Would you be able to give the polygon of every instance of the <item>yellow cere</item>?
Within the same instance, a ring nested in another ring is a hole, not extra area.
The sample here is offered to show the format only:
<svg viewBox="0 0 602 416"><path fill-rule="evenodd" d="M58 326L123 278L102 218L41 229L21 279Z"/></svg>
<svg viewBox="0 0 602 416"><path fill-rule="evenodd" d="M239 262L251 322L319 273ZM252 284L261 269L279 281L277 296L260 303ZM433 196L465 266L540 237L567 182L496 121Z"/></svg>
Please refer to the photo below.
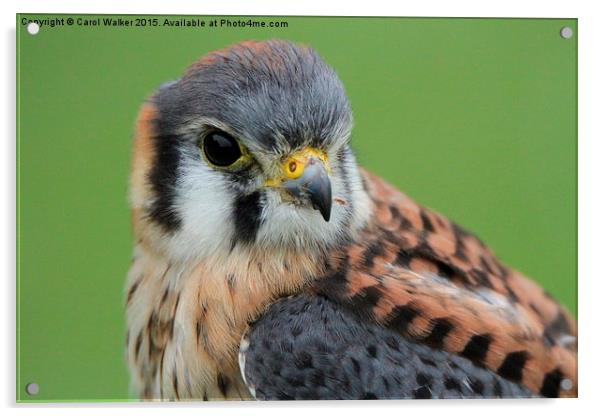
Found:
<svg viewBox="0 0 602 416"><path fill-rule="evenodd" d="M279 186L283 180L293 180L301 177L309 158L312 157L321 160L328 172L330 171L327 155L323 151L313 148L307 148L295 153L286 159L281 165L282 171L282 178L271 178L265 181L265 186Z"/></svg>
<svg viewBox="0 0 602 416"><path fill-rule="evenodd" d="M292 155L283 162L283 171L286 179L296 179L302 175L309 158L313 157L321 160L327 170L329 170L328 162L326 154L322 151L314 148L306 148Z"/></svg>

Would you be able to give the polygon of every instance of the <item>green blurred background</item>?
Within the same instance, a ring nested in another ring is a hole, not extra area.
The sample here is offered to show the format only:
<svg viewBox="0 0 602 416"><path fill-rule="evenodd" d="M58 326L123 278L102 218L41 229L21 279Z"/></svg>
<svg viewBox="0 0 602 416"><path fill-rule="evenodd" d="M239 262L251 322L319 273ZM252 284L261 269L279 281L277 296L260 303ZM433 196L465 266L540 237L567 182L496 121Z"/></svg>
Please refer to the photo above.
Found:
<svg viewBox="0 0 602 416"><path fill-rule="evenodd" d="M356 118L353 141L360 163L387 179L426 206L432 207L480 235L506 263L533 277L572 311L576 313L576 271L577 20L569 19L322 18L318 17L252 18L257 21L288 22L288 28L241 28L95 27L67 26L41 29L36 36L28 35L21 18L43 18L51 16L21 15L17 16L18 116L18 308L17 393L19 401L51 401L126 400L130 397L124 355L123 283L130 261L132 239L127 203L127 186L132 128L139 104L162 82L178 77L187 65L207 52L246 39L284 38L310 44L337 70L347 88ZM27 396L23 388L31 381L41 385L38 396ZM567 40L558 35L562 26L571 26L575 36ZM200 17L207 22L220 17Z"/></svg>

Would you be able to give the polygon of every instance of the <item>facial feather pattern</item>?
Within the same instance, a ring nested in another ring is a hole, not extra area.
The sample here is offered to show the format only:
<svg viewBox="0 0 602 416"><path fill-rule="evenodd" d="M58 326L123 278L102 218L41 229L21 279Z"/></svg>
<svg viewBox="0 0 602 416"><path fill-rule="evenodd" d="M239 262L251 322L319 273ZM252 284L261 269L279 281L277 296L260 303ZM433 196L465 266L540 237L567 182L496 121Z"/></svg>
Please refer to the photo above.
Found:
<svg viewBox="0 0 602 416"><path fill-rule="evenodd" d="M146 197L131 199L134 209L141 208L152 227L164 235L160 243L172 256L188 259L195 259L229 249L235 244L249 244L267 247L297 247L322 249L349 237L349 232L365 222L367 198L362 194L359 176L349 144L352 120L349 104L342 86L333 70L327 66L312 49L299 47L287 42L273 41L264 43L247 42L225 50L209 54L190 67L181 79L165 84L149 100L144 111L151 111L155 115L148 128L153 129L153 137L141 139L152 141L147 146L152 148L145 165L150 171L134 172L134 176L148 176ZM326 152L332 171L330 176L334 199L343 203L333 205L331 221L324 222L317 211L283 202L279 192L261 186L268 176L277 174L282 158L309 145ZM199 138L213 129L227 132L249 150L253 163L241 172L219 171L205 163L199 149Z"/></svg>

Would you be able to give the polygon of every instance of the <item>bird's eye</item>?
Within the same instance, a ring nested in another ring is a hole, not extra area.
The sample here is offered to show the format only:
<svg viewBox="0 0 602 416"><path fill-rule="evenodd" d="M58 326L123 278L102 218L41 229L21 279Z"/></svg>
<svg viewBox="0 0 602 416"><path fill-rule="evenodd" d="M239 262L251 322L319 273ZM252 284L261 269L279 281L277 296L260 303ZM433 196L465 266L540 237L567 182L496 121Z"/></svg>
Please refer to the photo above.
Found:
<svg viewBox="0 0 602 416"><path fill-rule="evenodd" d="M226 133L219 131L210 133L206 136L203 142L203 151L209 162L218 167L228 167L235 163L242 155L241 148L235 139Z"/></svg>

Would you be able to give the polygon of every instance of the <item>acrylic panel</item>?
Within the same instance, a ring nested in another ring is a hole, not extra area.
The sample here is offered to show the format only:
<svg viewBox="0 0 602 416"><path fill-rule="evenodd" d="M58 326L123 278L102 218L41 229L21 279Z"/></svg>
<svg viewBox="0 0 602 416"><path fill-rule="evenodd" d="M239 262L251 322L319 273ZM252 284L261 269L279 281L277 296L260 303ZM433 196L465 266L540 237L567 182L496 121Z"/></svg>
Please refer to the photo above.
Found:
<svg viewBox="0 0 602 416"><path fill-rule="evenodd" d="M463 18L36 15L17 14L17 398L18 402L239 399L325 399L575 396L577 281L577 19L495 19Z"/></svg>

